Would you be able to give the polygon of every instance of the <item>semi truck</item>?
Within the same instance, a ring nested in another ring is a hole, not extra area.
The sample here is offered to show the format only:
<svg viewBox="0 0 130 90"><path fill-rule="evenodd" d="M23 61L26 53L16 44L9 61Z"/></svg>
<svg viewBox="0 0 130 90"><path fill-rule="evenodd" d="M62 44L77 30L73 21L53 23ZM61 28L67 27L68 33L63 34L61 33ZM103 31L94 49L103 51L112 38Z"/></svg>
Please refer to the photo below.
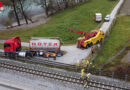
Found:
<svg viewBox="0 0 130 90"><path fill-rule="evenodd" d="M95 44L102 42L102 41L104 38L104 33L102 31L98 30L93 30L89 33L75 30L71 29L68 30L74 33L82 34L85 36L83 37L78 38L77 43L77 48L86 48L90 47Z"/></svg>
<svg viewBox="0 0 130 90"><path fill-rule="evenodd" d="M55 53L57 57L58 56L62 56L63 54L63 53L60 49L61 45L61 42L59 38L50 38L36 37L32 37L29 42L29 49L27 50L22 50L21 41L20 37L14 37L9 39L4 42L4 52L6 56L15 57L15 56L28 57L39 56L46 57L46 53L49 53L49 57L53 56L51 55Z"/></svg>

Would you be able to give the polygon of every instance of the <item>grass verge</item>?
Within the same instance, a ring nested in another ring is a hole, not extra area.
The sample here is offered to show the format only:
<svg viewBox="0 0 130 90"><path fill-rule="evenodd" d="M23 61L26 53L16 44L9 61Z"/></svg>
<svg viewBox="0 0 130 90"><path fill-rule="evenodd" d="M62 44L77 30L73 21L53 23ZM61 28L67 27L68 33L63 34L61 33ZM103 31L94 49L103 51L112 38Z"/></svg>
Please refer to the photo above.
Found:
<svg viewBox="0 0 130 90"><path fill-rule="evenodd" d="M0 49L3 49L3 44L0 44Z"/></svg>
<svg viewBox="0 0 130 90"><path fill-rule="evenodd" d="M94 62L95 65L99 66L105 62L110 58L113 56L115 56L124 46L129 40L130 42L130 29L129 25L130 21L130 16L119 16L117 19L117 21L110 34L108 39L106 40L102 48L102 51L99 53L98 54L95 59ZM118 62L119 62L119 58L118 57L118 61L116 59L115 62Z"/></svg>

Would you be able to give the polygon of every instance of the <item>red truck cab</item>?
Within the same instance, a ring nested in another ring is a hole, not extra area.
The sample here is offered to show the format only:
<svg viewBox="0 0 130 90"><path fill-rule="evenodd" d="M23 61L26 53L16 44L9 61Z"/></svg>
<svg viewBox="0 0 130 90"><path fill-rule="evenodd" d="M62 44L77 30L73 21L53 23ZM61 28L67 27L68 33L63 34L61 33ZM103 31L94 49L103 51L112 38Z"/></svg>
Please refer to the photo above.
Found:
<svg viewBox="0 0 130 90"><path fill-rule="evenodd" d="M16 53L17 51L21 51L21 42L20 37L15 37L11 38L5 41L4 44L4 52L9 53L7 52L11 53L9 52Z"/></svg>

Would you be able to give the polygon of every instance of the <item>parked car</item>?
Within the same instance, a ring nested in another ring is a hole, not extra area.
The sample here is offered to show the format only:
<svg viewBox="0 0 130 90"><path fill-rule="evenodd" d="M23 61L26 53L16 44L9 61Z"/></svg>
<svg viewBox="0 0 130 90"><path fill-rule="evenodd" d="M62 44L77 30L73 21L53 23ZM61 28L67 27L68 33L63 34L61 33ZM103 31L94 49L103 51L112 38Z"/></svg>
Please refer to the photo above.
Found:
<svg viewBox="0 0 130 90"><path fill-rule="evenodd" d="M106 15L105 19L104 20L105 22L109 22L110 20L110 15Z"/></svg>

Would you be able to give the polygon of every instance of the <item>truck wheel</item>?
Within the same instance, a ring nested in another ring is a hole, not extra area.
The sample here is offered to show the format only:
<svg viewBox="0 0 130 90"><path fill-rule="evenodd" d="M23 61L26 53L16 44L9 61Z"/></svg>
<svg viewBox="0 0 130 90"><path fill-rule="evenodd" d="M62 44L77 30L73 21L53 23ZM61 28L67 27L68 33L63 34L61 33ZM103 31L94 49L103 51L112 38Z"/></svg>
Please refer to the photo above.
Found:
<svg viewBox="0 0 130 90"><path fill-rule="evenodd" d="M61 51L57 53L57 57L59 57L63 56L63 52Z"/></svg>
<svg viewBox="0 0 130 90"><path fill-rule="evenodd" d="M87 48L85 49L89 48L89 44L87 45L86 46L85 48Z"/></svg>
<svg viewBox="0 0 130 90"><path fill-rule="evenodd" d="M29 56L27 52L25 56L26 57L28 57Z"/></svg>
<svg viewBox="0 0 130 90"><path fill-rule="evenodd" d="M97 45L99 43L99 39L96 43Z"/></svg>
<svg viewBox="0 0 130 90"><path fill-rule="evenodd" d="M31 53L27 53L25 57L32 57L32 54Z"/></svg>
<svg viewBox="0 0 130 90"><path fill-rule="evenodd" d="M90 43L90 48L93 44L94 43Z"/></svg>
<svg viewBox="0 0 130 90"><path fill-rule="evenodd" d="M103 39L101 38L100 43L102 46L102 43Z"/></svg>

